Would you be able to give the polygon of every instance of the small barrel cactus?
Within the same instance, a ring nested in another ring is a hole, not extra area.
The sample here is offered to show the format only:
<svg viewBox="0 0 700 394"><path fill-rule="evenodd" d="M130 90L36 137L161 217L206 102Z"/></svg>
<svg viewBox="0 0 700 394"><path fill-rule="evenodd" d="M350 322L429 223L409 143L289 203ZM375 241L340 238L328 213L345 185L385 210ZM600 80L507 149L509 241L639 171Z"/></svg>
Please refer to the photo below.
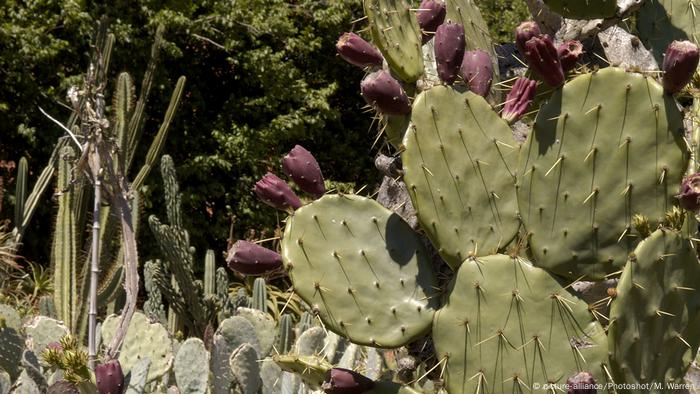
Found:
<svg viewBox="0 0 700 394"><path fill-rule="evenodd" d="M282 266L282 259L279 254L271 250L258 245L249 241L239 240L228 251L227 263L229 268L235 271L248 275L261 275L276 270Z"/></svg>
<svg viewBox="0 0 700 394"><path fill-rule="evenodd" d="M324 184L323 176L317 161L311 153L300 145L296 145L282 160L282 164L285 174L291 178L303 191L312 195L317 198L323 196L326 191Z"/></svg>
<svg viewBox="0 0 700 394"><path fill-rule="evenodd" d="M268 172L262 179L255 184L254 189L257 196L265 203L277 209L285 211L290 210L295 210L301 206L301 202L299 199L291 189L287 183L272 173Z"/></svg>
<svg viewBox="0 0 700 394"><path fill-rule="evenodd" d="M336 44L336 50L341 57L349 63L361 68L372 67L372 66L381 67L384 59L378 49L354 33L350 32L342 34Z"/></svg>

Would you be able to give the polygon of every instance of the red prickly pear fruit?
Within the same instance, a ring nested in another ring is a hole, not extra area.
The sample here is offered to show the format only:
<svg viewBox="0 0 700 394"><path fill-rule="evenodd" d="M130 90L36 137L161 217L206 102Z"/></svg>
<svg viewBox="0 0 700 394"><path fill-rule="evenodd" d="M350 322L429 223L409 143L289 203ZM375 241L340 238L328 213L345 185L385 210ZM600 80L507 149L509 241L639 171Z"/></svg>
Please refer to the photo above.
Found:
<svg viewBox="0 0 700 394"><path fill-rule="evenodd" d="M442 81L448 84L452 84L456 79L461 65L464 58L465 46L465 35L463 25L448 21L437 28L435 35L435 47L434 49L438 75Z"/></svg>
<svg viewBox="0 0 700 394"><path fill-rule="evenodd" d="M557 51L563 71L567 72L573 69L578 61L584 53L583 46L581 42L577 40L570 40L565 42L558 46Z"/></svg>
<svg viewBox="0 0 700 394"><path fill-rule="evenodd" d="M411 111L411 107L409 99L401 85L390 73L384 70L379 70L366 76L361 83L361 92L366 102L374 107L380 112L389 115L408 115Z"/></svg>
<svg viewBox="0 0 700 394"><path fill-rule="evenodd" d="M48 388L48 394L80 394L80 391L74 383L64 380L59 380L52 384Z"/></svg>
<svg viewBox="0 0 700 394"><path fill-rule="evenodd" d="M446 6L443 0L423 0L420 5L417 14L417 20L422 32L422 43L424 44L430 41L438 27L443 24L446 16Z"/></svg>
<svg viewBox="0 0 700 394"><path fill-rule="evenodd" d="M559 56L555 47L551 39L548 35L540 35L532 38L525 43L525 57L527 58L529 66L540 75L547 84L553 87L560 87L564 82L565 78L562 66L559 60Z"/></svg>
<svg viewBox="0 0 700 394"><path fill-rule="evenodd" d="M264 177L255 184L254 191L263 202L277 209L285 211L298 209L301 205L301 201L291 189L287 183L269 171Z"/></svg>
<svg viewBox="0 0 700 394"><path fill-rule="evenodd" d="M332 368L327 375L326 381L322 384L322 388L326 394L361 394L371 390L374 386L374 381L352 370L341 368Z"/></svg>
<svg viewBox="0 0 700 394"><path fill-rule="evenodd" d="M95 372L96 382L99 394L122 394L124 387L124 375L120 364L118 360L114 360L106 363L97 365L95 368Z"/></svg>
<svg viewBox="0 0 700 394"><path fill-rule="evenodd" d="M596 381L591 373L585 372L580 372L575 375L567 379L566 386L567 390L567 394L597 394L596 385Z"/></svg>
<svg viewBox="0 0 700 394"><path fill-rule="evenodd" d="M271 250L248 241L239 240L228 250L227 261L228 267L232 270L247 275L262 275L279 269L282 265L282 257L277 253Z"/></svg>
<svg viewBox="0 0 700 394"><path fill-rule="evenodd" d="M378 49L368 42L363 39L355 33L350 32L342 34L336 44L336 49L339 55L349 63L358 67L363 68L374 66L381 67L384 59Z"/></svg>
<svg viewBox="0 0 700 394"><path fill-rule="evenodd" d="M46 345L46 350L53 350L60 351L63 349L61 343L59 342L51 342Z"/></svg>
<svg viewBox="0 0 700 394"><path fill-rule="evenodd" d="M493 64L489 55L484 50L466 51L460 69L460 75L468 85L471 91L481 96L486 96L490 89L493 77Z"/></svg>
<svg viewBox="0 0 700 394"><path fill-rule="evenodd" d="M698 65L699 57L698 47L693 43L689 41L673 41L666 50L662 68L664 72L662 82L665 91L670 94L674 94L680 91L691 79Z"/></svg>
<svg viewBox="0 0 700 394"><path fill-rule="evenodd" d="M524 115L529 105L534 98L536 91L536 81L521 76L514 84L510 92L508 93L502 114L503 119L512 124Z"/></svg>
<svg viewBox="0 0 700 394"><path fill-rule="evenodd" d="M312 195L318 199L325 194L326 190L324 184L323 176L317 161L311 153L300 145L296 145L282 160L283 171L298 185L301 190Z"/></svg>
<svg viewBox="0 0 700 394"><path fill-rule="evenodd" d="M678 199L681 207L689 211L696 212L700 209L700 173L695 173L684 178L682 181L679 194L676 196Z"/></svg>
<svg viewBox="0 0 700 394"><path fill-rule="evenodd" d="M525 43L533 37L541 35L540 29L537 23L533 21L525 21L520 24L515 30L515 40L516 46L519 52L524 55L525 53Z"/></svg>

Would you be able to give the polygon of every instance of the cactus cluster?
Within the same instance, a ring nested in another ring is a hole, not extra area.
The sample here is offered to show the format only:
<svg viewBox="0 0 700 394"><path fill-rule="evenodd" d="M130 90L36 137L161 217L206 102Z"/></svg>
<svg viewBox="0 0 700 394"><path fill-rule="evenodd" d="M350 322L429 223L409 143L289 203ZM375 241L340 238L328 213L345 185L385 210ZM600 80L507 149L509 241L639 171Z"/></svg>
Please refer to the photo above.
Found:
<svg viewBox="0 0 700 394"><path fill-rule="evenodd" d="M433 367L442 371L434 377L451 393L484 392L545 392L548 384L568 385L570 393L587 391L592 383L641 384L653 382L681 384L700 343L698 331L696 228L694 215L700 205L697 176L690 162L690 147L698 144L684 127L684 114L675 95L684 90L698 66L698 49L694 43L694 25L658 35L672 35L660 73L643 74L617 67L590 64L583 52L596 51L574 38L541 33L552 28L530 21L518 26L514 39L528 68L510 82L498 83L490 41L477 26L482 20L472 0L425 1L415 10L405 1L364 0L372 44L352 34L353 52L346 48L349 32L337 44L341 57L367 73L360 86L365 99L380 115L387 137L401 159L400 181L405 185L421 231L414 231L397 215L364 196L340 194L313 195L290 213L281 242L281 256L296 293L309 305L327 329L357 344L388 348L409 346L429 332L434 349ZM538 6L567 18L601 18L605 24L627 15L615 1L546 1ZM336 367L325 375L325 392L372 392L384 383ZM672 23L692 13L674 12L681 2L651 1L641 7L638 23L665 9ZM596 299L581 298L574 286L619 277L619 287ZM314 382L328 366L312 358L298 357L304 370L287 367ZM424 389L428 373L411 382L410 388ZM527 129L525 140L517 140L511 124ZM424 233L439 256L432 255L419 238ZM443 261L454 273L446 278L437 275ZM492 88L511 89L502 104ZM639 25L640 35L654 29ZM385 60L380 66L377 49ZM370 53L374 61L362 61Z"/></svg>

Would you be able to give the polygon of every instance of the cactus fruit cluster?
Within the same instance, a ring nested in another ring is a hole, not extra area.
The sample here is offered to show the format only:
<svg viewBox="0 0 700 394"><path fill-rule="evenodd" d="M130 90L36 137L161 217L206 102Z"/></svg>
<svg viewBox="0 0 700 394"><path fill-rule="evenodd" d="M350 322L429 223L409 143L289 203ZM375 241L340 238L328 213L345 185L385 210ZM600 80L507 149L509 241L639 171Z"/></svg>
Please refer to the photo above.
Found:
<svg viewBox="0 0 700 394"><path fill-rule="evenodd" d="M653 34L694 37L694 25L689 27L680 1L653 1L631 8L610 0L579 2L546 0L532 21L521 24L515 31L515 44L527 68L510 81L499 83L490 41L474 27L482 22L474 2L466 0L423 1L417 10L402 0L364 0L364 6L373 43L362 42L367 54L375 44L386 62L366 65L361 94L376 109L403 168L397 173L414 208L420 232L415 231L396 214L363 196L342 194L314 195L289 213L280 245L282 259L296 292L312 309L327 329L357 344L388 348L409 346L429 334L434 351L433 367L441 372L431 377L450 393L493 392L543 392L553 383L573 394L595 392L595 383L626 385L681 384L700 343L695 215L700 207L696 169L690 160L699 141L687 128L678 94L694 94L685 90L698 66L698 46L677 36L660 50L667 52L660 72L644 74L589 59L600 54L569 33L565 40L548 25L539 25L541 11L569 18L601 18L600 27L639 9L638 25L653 12L668 11L667 19L677 30ZM325 392L371 392L384 384L381 379L365 380L354 371L333 368L325 377ZM574 288L614 278L619 286L592 300ZM318 380L326 365L301 357L308 380ZM650 26L639 26L640 40L658 54L657 37L644 36ZM401 389L425 389L428 372ZM524 140L517 140L511 127L527 128ZM503 102L493 90L511 90ZM420 239L426 235L439 258ZM443 278L444 262L452 273Z"/></svg>

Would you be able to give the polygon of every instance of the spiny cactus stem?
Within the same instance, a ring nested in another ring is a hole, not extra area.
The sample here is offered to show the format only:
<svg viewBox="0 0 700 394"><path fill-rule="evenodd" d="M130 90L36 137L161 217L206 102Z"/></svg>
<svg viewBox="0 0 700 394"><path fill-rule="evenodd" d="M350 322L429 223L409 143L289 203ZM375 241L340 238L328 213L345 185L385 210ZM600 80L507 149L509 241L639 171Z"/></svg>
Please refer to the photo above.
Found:
<svg viewBox="0 0 700 394"><path fill-rule="evenodd" d="M88 333L88 347L89 367L94 370L96 358L96 327L97 305L97 286L99 271L100 230L101 174L95 174L94 191L94 197L92 235L91 277L90 280ZM96 151L95 160L99 164L99 155Z"/></svg>

